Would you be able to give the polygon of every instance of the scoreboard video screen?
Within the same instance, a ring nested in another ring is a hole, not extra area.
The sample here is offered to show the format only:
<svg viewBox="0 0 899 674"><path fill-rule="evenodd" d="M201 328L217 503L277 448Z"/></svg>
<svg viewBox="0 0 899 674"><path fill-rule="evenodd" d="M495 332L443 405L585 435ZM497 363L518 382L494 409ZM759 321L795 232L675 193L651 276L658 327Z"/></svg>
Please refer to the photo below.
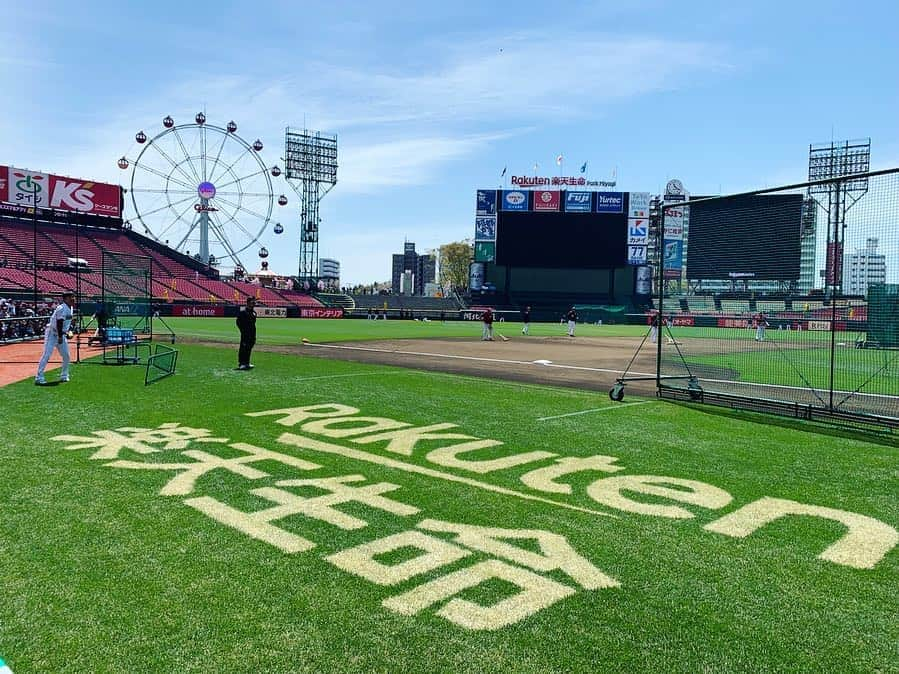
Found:
<svg viewBox="0 0 899 674"><path fill-rule="evenodd" d="M800 275L801 245L800 241L803 199L802 194L756 195L723 198L689 205L687 277L692 280L747 279L797 281Z"/></svg>
<svg viewBox="0 0 899 674"><path fill-rule="evenodd" d="M495 263L503 266L518 267L605 269L625 267L628 263L628 193L554 190L516 190L479 191L477 240L488 238L491 218L496 217L495 244Z"/></svg>

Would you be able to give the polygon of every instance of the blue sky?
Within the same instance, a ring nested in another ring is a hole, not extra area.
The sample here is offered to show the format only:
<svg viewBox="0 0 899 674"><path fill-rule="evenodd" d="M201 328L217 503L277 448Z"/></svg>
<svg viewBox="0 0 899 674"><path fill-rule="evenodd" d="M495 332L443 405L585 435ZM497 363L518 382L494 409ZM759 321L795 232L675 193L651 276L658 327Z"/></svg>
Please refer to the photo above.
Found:
<svg viewBox="0 0 899 674"><path fill-rule="evenodd" d="M211 122L237 121L247 140L262 138L268 163L277 163L285 126L303 126L339 134L339 183L322 203L321 255L341 260L343 283L365 283L390 279L390 255L411 239L421 251L472 235L475 188L498 186L504 165L512 175L530 172L537 161L541 174L556 174L555 157L562 152L568 174L588 160L590 178L605 179L616 166L620 190L659 192L667 179L678 176L692 193L728 192L804 180L809 143L871 136L873 167L899 166L899 44L894 34L899 21L899 2L878 2L624 2L356 2L175 3L57 2L7 5L0 28L0 87L5 94L0 122L0 163L74 176L125 182L114 160L131 149L137 129L158 130L166 113L184 122L204 107ZM297 272L297 199L279 217L287 230L279 238L266 234L272 268L282 273Z"/></svg>

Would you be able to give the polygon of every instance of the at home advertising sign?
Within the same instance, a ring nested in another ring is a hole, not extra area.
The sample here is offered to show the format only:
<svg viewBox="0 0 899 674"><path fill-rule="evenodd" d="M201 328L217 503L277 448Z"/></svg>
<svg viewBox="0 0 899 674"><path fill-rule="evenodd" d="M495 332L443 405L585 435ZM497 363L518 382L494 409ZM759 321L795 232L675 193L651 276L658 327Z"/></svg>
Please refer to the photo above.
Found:
<svg viewBox="0 0 899 674"><path fill-rule="evenodd" d="M24 207L36 207L114 217L122 217L121 195L121 189L115 185L59 176L6 166L0 166L0 201Z"/></svg>

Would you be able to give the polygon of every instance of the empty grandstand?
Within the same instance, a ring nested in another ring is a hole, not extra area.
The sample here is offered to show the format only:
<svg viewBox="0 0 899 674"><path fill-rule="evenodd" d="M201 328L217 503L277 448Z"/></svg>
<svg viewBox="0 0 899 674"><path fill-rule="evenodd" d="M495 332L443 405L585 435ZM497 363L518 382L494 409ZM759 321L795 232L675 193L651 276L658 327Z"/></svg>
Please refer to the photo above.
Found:
<svg viewBox="0 0 899 674"><path fill-rule="evenodd" d="M31 298L35 295L57 295L64 290L72 290L87 299L100 295L102 286L102 256L104 251L143 256L151 259L153 265L152 294L153 301L163 313L169 307L185 304L240 304L245 296L252 295L263 305L284 307L288 310L324 306L315 297L302 293L275 289L242 281L221 278L217 270L148 238L120 226L103 226L77 225L3 215L0 219L0 296Z"/></svg>

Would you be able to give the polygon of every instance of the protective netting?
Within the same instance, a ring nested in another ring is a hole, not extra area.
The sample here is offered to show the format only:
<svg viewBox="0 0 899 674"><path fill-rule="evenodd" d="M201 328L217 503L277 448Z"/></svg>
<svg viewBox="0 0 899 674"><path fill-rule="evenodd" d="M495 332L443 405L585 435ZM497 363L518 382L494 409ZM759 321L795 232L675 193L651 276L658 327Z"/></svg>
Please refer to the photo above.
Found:
<svg viewBox="0 0 899 674"><path fill-rule="evenodd" d="M121 328L129 328L142 333L151 332L152 312L152 259L148 257L110 252L104 252L102 259L102 301L109 317L110 325Z"/></svg>
<svg viewBox="0 0 899 674"><path fill-rule="evenodd" d="M662 316L660 372L663 391L688 393L693 399L720 394L749 404L767 401L836 414L847 413L899 418L899 171L873 173L865 180L817 182L789 189L668 204L663 207L662 283L656 283L655 304Z"/></svg>

